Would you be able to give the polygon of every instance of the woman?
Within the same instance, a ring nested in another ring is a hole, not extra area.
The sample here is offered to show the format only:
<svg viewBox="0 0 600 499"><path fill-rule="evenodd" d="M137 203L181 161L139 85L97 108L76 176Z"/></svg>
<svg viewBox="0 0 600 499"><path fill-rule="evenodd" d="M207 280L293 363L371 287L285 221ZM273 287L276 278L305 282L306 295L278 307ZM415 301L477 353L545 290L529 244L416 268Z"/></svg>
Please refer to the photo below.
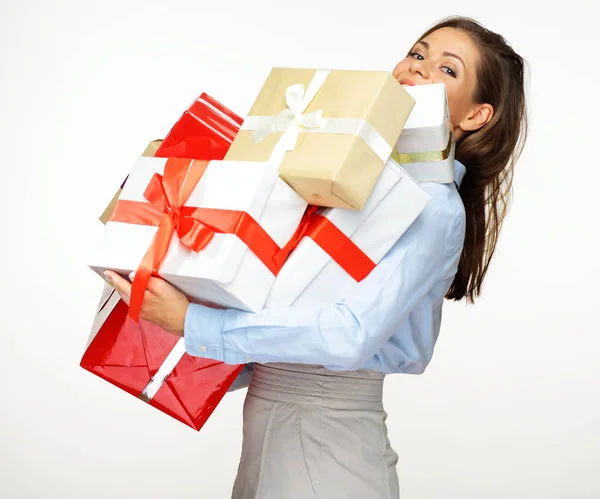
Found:
<svg viewBox="0 0 600 499"><path fill-rule="evenodd" d="M456 144L455 184L421 184L433 199L419 217L367 278L358 284L353 293L338 303L326 303L310 308L269 309L257 314L190 305L185 297L159 278L151 281L141 315L176 334L183 335L188 353L236 364L256 362L244 409L244 440L240 465L233 493L233 498L398 498L397 455L391 448L387 436L382 399L383 376L392 373L422 374L431 358L440 327L443 298L472 302L479 294L497 241L510 192L514 164L521 151L526 132L526 113L524 89L524 62L502 38L468 18L453 17L440 22L425 33L392 72L403 85L445 83ZM109 276L126 302L130 291L130 283L111 272Z"/></svg>

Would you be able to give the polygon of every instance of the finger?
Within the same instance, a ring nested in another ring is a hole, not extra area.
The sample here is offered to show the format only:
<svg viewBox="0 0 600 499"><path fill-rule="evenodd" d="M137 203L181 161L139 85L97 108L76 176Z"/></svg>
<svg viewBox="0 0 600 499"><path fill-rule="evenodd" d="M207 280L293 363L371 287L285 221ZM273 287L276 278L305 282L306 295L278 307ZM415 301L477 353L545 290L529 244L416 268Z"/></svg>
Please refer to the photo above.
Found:
<svg viewBox="0 0 600 499"><path fill-rule="evenodd" d="M131 283L116 273L112 271L105 271L105 276L111 283L115 288L122 298L125 300L125 296L128 299L131 293Z"/></svg>
<svg viewBox="0 0 600 499"><path fill-rule="evenodd" d="M146 285L146 291L152 293L157 293L160 289L160 283L162 279L151 276L150 277L147 284ZM134 280L136 272L135 271L130 273L128 277L131 282Z"/></svg>
<svg viewBox="0 0 600 499"><path fill-rule="evenodd" d="M117 292L119 295L122 301L128 306L130 305L130 299L129 295L127 295L117 290Z"/></svg>

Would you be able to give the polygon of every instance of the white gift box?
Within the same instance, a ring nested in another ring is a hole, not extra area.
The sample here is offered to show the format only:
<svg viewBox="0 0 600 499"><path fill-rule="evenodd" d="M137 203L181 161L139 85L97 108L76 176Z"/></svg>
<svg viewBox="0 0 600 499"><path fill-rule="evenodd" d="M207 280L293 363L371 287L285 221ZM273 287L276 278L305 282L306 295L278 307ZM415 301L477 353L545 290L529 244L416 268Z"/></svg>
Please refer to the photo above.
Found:
<svg viewBox="0 0 600 499"><path fill-rule="evenodd" d="M158 270L159 275L178 288L194 301L255 312L261 310L276 277L237 235L216 233L207 246L198 252L193 252L181 244L176 234L172 237L167 253ZM185 204L190 207L241 211L250 214L281 249L290 240L298 227L307 205L305 201L278 177L277 171L265 163L237 161L211 161ZM94 250L89 266L101 275L107 268L125 276L137 269L157 232L157 227L113 221L107 221L101 240ZM167 158L142 157L137 160L118 201L148 202L144 197L144 191L155 173L163 174Z"/></svg>
<svg viewBox="0 0 600 499"><path fill-rule="evenodd" d="M415 105L391 156L391 158L404 168L406 172L419 182L427 182L452 183L454 175L454 145L445 84L433 84L431 85L409 86L404 87L415 101Z"/></svg>
<svg viewBox="0 0 600 499"><path fill-rule="evenodd" d="M419 215L430 200L429 195L408 175L394 161L388 160L383 172L363 209L359 211L339 208L326 208L318 211L342 232L376 265L385 255ZM306 235L291 253L278 275L265 304L265 308L310 305L323 301L335 301L342 298L348 290L355 286L357 281L311 238Z"/></svg>

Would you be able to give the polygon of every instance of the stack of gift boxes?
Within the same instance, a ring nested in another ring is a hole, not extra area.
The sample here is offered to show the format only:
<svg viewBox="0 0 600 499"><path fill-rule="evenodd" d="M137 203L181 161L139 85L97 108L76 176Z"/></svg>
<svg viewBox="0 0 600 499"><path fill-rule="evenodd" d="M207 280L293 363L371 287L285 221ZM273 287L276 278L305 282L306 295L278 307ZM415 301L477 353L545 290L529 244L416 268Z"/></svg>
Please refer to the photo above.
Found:
<svg viewBox="0 0 600 499"><path fill-rule="evenodd" d="M266 308L296 306L338 300L368 275L425 208L430 198L419 184L423 182L452 183L454 149L444 85L403 87L388 72L273 68L245 120L203 93L178 120L164 140L151 141L102 215L105 228L89 264L101 277L107 268L125 276L136 270L129 308L109 285L105 285L81 366L199 431L244 367L186 355L183 340L138 317L148 277L157 274L185 293L192 302L253 312Z"/></svg>

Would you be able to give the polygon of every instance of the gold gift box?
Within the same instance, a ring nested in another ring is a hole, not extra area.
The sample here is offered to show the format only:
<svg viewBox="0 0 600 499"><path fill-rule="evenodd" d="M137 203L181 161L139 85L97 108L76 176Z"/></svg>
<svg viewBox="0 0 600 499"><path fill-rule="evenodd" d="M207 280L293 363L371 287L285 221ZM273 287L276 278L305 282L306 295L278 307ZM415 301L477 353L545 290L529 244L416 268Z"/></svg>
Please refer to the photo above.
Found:
<svg viewBox="0 0 600 499"><path fill-rule="evenodd" d="M118 200L122 190L120 187L115 194L112 199L103 212L99 219L105 226L110 217ZM162 139L158 139L150 142L141 156L146 156L153 157L157 151L159 147L163 141Z"/></svg>
<svg viewBox="0 0 600 499"><path fill-rule="evenodd" d="M359 136L347 133L317 133L313 130L300 128L298 140L293 150L287 152L279 165L279 176L310 204L358 210L363 207L383 170L387 158L383 159ZM415 104L414 100L389 72L382 71L331 70L319 91L302 114L306 115L315 111L322 111L323 118L347 118L364 120L376 130L391 152ZM247 116L275 117L288 108L286 101L286 91L291 85L302 84L306 90L318 70L308 69L273 68ZM225 156L225 160L268 161L283 132L275 131L256 143L252 135L253 131L242 127Z"/></svg>

